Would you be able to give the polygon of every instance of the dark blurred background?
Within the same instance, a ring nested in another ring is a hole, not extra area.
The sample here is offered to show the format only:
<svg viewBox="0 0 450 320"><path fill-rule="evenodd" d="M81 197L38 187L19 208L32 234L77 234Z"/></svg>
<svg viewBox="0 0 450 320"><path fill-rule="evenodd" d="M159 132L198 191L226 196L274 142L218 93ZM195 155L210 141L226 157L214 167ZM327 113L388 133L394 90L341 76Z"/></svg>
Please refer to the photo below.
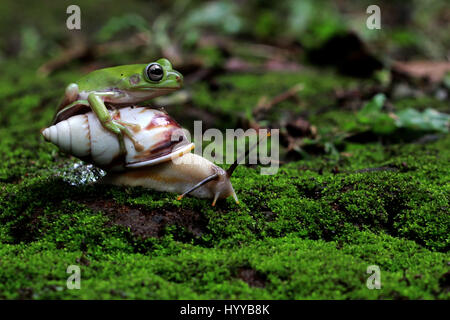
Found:
<svg viewBox="0 0 450 320"><path fill-rule="evenodd" d="M78 48L78 58L87 60L99 56L103 57L101 64L121 64L125 61L144 61L157 56L165 56L173 60L176 65L193 68L198 64L210 66L244 67L244 62L255 65L270 60L272 68L293 68L293 64L305 62L340 64L336 57L349 58L348 50L360 50L360 42L366 44L370 51L383 62L393 60L448 60L450 41L449 25L450 13L448 2L444 0L408 1L351 1L347 0L331 1L317 0L259 1L253 0L219 1L135 1L15 1L3 0L0 4L0 61L13 57L34 61L55 58L64 50ZM366 7L376 3L381 9L381 31L366 29ZM81 30L67 30L66 25L67 14L66 9L71 3L81 7ZM374 67L379 66L372 61L364 60Z"/></svg>

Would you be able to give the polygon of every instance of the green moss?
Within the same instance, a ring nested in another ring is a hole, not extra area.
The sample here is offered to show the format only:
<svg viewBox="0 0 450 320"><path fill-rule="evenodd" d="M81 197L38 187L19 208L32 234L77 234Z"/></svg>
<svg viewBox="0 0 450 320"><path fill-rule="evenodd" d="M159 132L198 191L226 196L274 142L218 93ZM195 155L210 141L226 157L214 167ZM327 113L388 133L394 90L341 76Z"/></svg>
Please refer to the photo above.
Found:
<svg viewBox="0 0 450 320"><path fill-rule="evenodd" d="M111 254L106 254L103 250L85 253L64 250L55 255L56 249L52 243L40 242L25 246L2 245L0 253L3 257L0 274L2 295L7 298L117 298L180 299L239 298L253 299L356 298L411 298L415 299L448 298L439 282L448 268L445 254L427 252L411 242L386 236L376 236L370 233L355 233L352 243L346 244L301 239L295 236L264 240L230 249L210 249L178 244L179 253L170 255L149 255L126 253L117 249ZM72 264L81 265L81 290L67 290L65 284L67 277L66 268ZM377 264L381 271L382 290L368 290L366 286L367 266ZM252 270L254 286L250 286L240 278L241 270ZM16 281L7 281L13 277Z"/></svg>

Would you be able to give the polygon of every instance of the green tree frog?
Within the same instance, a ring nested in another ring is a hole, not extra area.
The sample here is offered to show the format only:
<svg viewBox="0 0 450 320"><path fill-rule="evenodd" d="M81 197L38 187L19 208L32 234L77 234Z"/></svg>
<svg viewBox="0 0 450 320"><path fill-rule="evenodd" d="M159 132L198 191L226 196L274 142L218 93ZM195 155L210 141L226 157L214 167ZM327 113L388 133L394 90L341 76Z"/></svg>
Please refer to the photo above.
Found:
<svg viewBox="0 0 450 320"><path fill-rule="evenodd" d="M143 102L181 88L183 83L183 78L181 74L172 68L171 62L163 58L148 64L136 64L119 66L101 69L91 72L74 83L68 84L63 99L60 104L52 124L65 120L74 115L84 113L92 110L97 116L104 128L118 136L121 155L125 154L126 150L124 142L124 136L128 137L133 143L136 149L140 150L142 146L135 139L129 128L134 128L136 125L119 121L108 112L108 108L119 108Z"/></svg>

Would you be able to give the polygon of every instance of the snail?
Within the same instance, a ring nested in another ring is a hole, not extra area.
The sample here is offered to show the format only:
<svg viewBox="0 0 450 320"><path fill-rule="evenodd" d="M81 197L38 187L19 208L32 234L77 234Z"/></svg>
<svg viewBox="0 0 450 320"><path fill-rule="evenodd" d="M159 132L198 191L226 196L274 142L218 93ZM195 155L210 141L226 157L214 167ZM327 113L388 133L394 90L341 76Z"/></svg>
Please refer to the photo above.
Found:
<svg viewBox="0 0 450 320"><path fill-rule="evenodd" d="M194 144L188 141L181 127L165 112L158 110L141 107L127 107L117 110L109 110L111 117L117 121L128 123L133 129L136 139L144 148L137 150L130 139L125 139L126 154L121 153L119 143L115 135L103 127L94 113L90 112L73 116L41 131L46 140L56 145L63 151L95 165L105 170L108 174L99 182L109 184L127 186L140 186L160 191L180 193L179 200L188 194L201 198L213 198L213 207L217 200L231 196L239 203L237 196L232 186L230 179L233 172L242 158L237 160L226 171L203 157L189 152L194 148ZM249 149L244 157L248 155Z"/></svg>

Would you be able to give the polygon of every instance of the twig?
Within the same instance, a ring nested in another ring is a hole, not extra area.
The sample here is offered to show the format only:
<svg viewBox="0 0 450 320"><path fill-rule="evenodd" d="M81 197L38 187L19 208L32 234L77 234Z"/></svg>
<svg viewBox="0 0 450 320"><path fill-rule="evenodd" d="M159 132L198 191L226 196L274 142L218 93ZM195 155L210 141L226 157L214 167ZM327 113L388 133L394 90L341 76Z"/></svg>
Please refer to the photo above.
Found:
<svg viewBox="0 0 450 320"><path fill-rule="evenodd" d="M42 65L38 68L37 73L38 74L45 77L49 75L49 74L76 59L78 59L84 56L89 52L89 48L85 40L79 37L77 37L72 40L73 45L69 48L65 50L58 56Z"/></svg>
<svg viewBox="0 0 450 320"><path fill-rule="evenodd" d="M71 41L73 45L65 50L57 57L47 62L38 68L37 73L42 76L46 77L51 73L65 66L72 61L85 57L91 54L95 57L103 56L111 52L124 51L132 50L141 46L145 46L149 43L149 39L147 35L143 33L138 33L126 40L122 41L116 41L92 46L88 45L87 40L81 37L73 38Z"/></svg>
<svg viewBox="0 0 450 320"><path fill-rule="evenodd" d="M299 83L294 86L288 90L278 95L271 100L267 100L269 99L265 96L262 96L259 101L257 105L253 110L253 115L257 115L261 112L266 112L276 105L295 96L299 91L303 90L304 86L302 83Z"/></svg>

